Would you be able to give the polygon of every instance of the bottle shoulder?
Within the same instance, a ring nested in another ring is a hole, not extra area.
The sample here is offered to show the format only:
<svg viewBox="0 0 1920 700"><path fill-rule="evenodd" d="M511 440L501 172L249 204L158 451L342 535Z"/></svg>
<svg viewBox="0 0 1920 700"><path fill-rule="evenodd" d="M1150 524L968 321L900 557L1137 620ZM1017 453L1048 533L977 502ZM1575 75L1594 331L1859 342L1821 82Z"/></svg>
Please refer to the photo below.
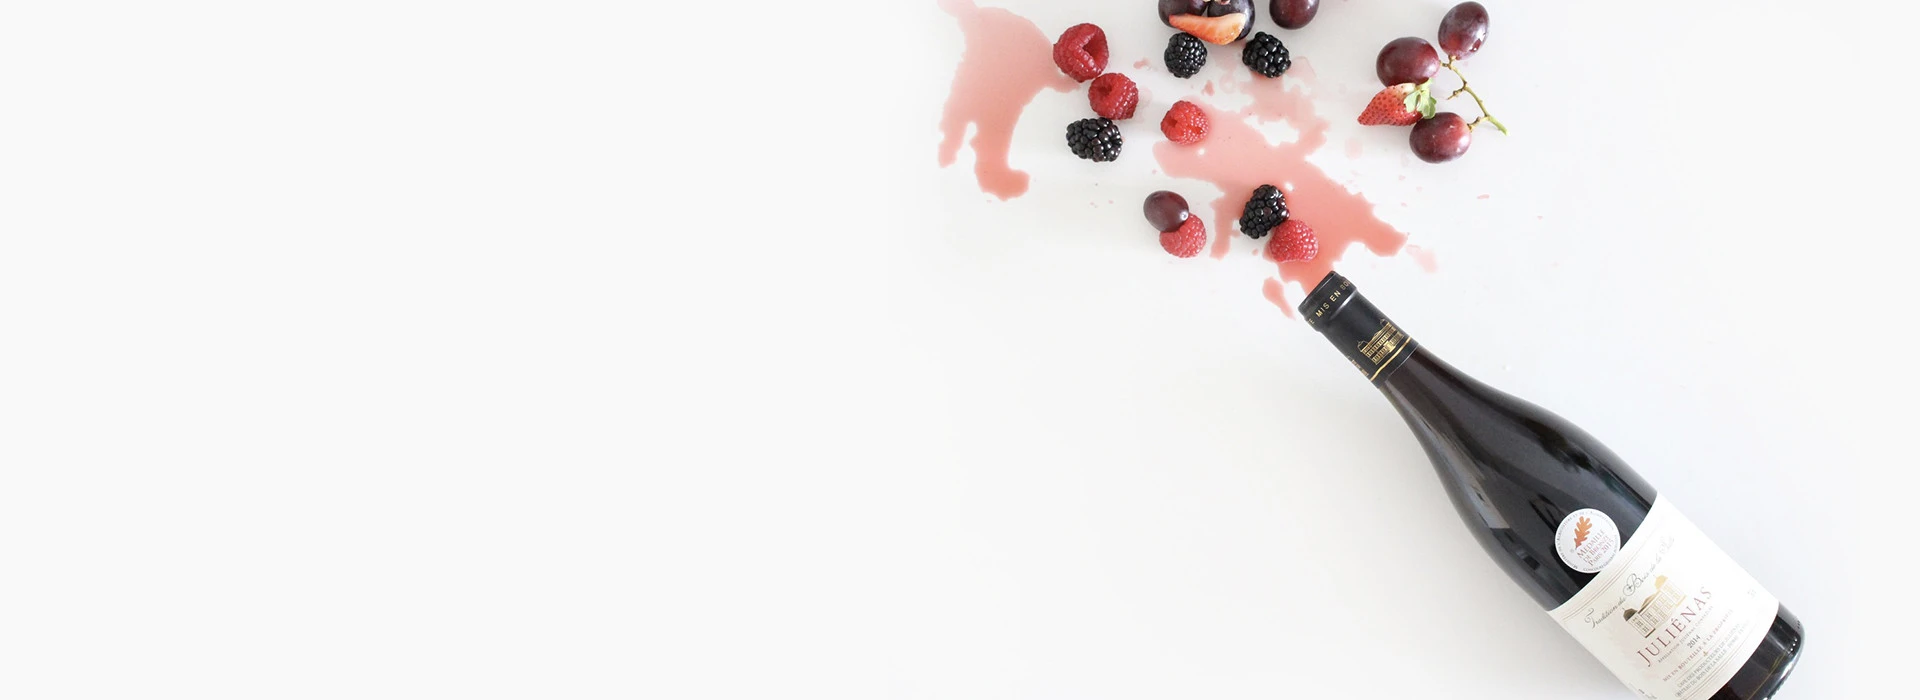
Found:
<svg viewBox="0 0 1920 700"><path fill-rule="evenodd" d="M1555 552L1554 535L1563 518L1583 508L1596 508L1615 520L1624 538L1639 527L1655 496L1654 490L1598 439L1553 412L1473 379L1423 350L1380 385L1422 444L1462 518L1483 545L1544 607L1558 605L1592 578L1562 563Z"/></svg>

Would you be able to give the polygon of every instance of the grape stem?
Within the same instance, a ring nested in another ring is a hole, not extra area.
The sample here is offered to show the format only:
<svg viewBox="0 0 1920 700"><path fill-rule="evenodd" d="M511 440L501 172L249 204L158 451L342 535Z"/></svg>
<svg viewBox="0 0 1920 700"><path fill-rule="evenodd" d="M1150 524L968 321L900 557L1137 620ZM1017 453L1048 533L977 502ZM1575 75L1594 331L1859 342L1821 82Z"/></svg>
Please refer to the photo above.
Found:
<svg viewBox="0 0 1920 700"><path fill-rule="evenodd" d="M1450 58L1441 65L1453 72L1461 81L1461 86L1449 95L1447 99L1454 99L1464 93L1472 97L1483 115L1469 124L1470 129L1477 126L1483 122L1490 123L1505 135L1509 133L1507 128L1491 115L1483 100L1470 87L1466 77Z"/></svg>

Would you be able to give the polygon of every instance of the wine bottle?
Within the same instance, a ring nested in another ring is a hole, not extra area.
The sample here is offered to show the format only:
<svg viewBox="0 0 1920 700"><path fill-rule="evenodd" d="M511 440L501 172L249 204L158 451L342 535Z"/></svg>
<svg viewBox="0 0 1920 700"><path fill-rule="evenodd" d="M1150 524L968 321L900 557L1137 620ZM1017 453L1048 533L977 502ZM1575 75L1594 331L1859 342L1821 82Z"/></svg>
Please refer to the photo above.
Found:
<svg viewBox="0 0 1920 700"><path fill-rule="evenodd" d="M1559 416L1479 382L1434 356L1373 306L1342 275L1329 272L1298 308L1308 324L1328 338L1394 405L1426 451L1458 513L1488 554L1566 630L1621 680L1645 698L1663 700L1758 700L1771 697L1788 676L1801 650L1802 625L1788 610L1606 446Z"/></svg>

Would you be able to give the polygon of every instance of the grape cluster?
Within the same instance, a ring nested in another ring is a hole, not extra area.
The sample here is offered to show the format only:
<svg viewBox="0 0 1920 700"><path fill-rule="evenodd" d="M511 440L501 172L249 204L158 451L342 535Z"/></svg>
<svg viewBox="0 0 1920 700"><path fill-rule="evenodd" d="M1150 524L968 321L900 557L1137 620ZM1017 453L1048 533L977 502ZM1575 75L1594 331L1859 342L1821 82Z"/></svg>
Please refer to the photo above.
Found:
<svg viewBox="0 0 1920 700"><path fill-rule="evenodd" d="M1439 48L1419 37L1402 37L1386 43L1376 58L1376 74L1393 97L1370 104L1360 121L1370 124L1413 124L1408 143L1416 156L1429 163L1447 162L1462 156L1470 146L1473 130L1483 122L1506 134L1507 128L1493 117L1460 68L1458 63L1482 49L1489 29L1488 11L1478 1L1458 3L1444 15L1438 29ZM1471 122L1455 112L1436 111L1429 81L1444 68L1458 76L1461 85L1446 97L1470 96L1482 114Z"/></svg>

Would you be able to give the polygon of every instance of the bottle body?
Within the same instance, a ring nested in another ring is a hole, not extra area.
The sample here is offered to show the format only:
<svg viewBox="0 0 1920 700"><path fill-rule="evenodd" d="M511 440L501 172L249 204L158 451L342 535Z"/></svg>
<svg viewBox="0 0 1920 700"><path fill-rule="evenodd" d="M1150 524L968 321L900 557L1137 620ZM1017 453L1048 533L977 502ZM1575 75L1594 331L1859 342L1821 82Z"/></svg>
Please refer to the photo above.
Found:
<svg viewBox="0 0 1920 700"><path fill-rule="evenodd" d="M1349 357L1397 409L1427 453L1463 521L1497 564L1562 626L1628 685L1647 698L1687 700L1754 700L1770 697L1787 675L1801 648L1800 622L1618 457L1592 436L1557 415L1492 388L1455 369L1412 340L1333 272L1300 307L1303 315Z"/></svg>

